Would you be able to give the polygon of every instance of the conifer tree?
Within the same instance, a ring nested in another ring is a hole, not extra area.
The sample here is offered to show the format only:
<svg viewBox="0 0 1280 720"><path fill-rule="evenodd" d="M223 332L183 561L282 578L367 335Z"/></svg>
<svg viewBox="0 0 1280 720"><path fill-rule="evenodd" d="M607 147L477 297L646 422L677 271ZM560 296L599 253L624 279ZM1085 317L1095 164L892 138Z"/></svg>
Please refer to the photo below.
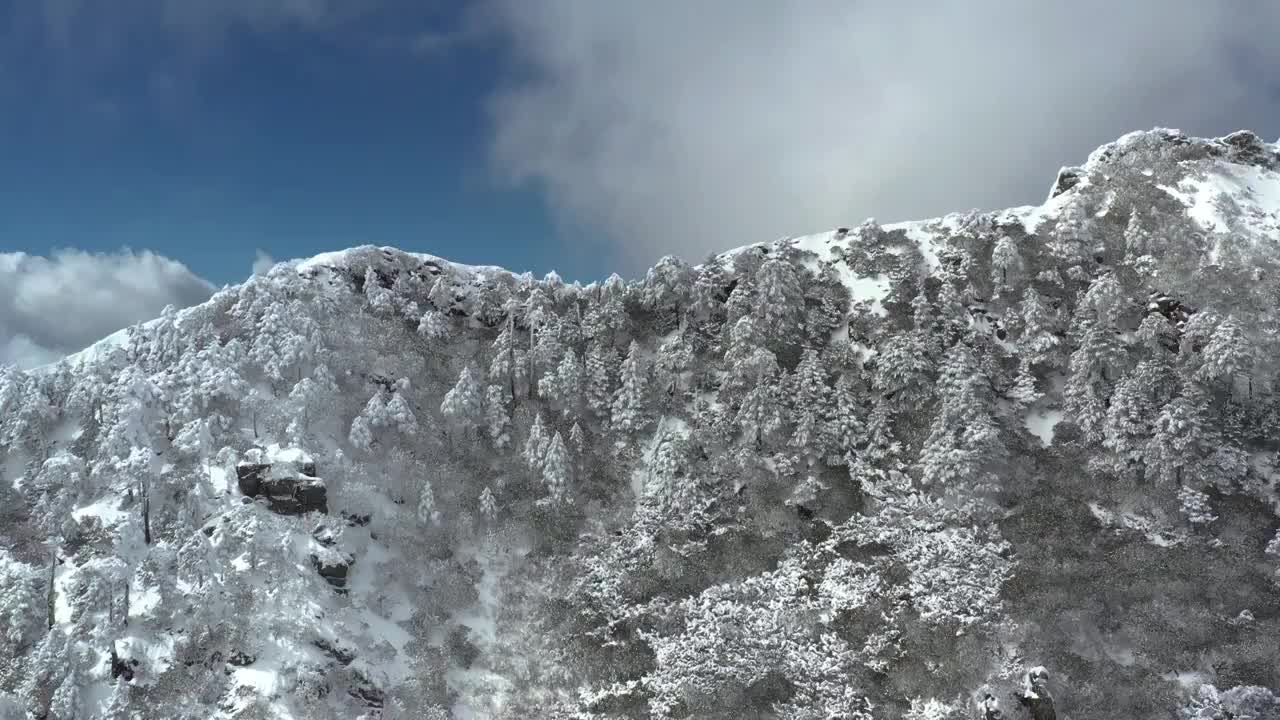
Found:
<svg viewBox="0 0 1280 720"><path fill-rule="evenodd" d="M485 423L485 392L471 365L467 364L462 370L453 388L446 394L441 406L441 412L454 426L467 433Z"/></svg>
<svg viewBox="0 0 1280 720"><path fill-rule="evenodd" d="M647 399L647 372L638 343L632 341L628 354L621 367L620 385L613 402L610 426L620 432L626 434L637 432L648 424Z"/></svg>
<svg viewBox="0 0 1280 720"><path fill-rule="evenodd" d="M607 424L611 414L615 380L618 372L618 354L613 348L593 342L588 351L585 367L585 398L587 406L596 417Z"/></svg>
<svg viewBox="0 0 1280 720"><path fill-rule="evenodd" d="M501 386L491 385L487 387L485 402L485 424L490 439L496 448L503 449L510 445L510 415L507 408L508 398L506 392Z"/></svg>
<svg viewBox="0 0 1280 720"><path fill-rule="evenodd" d="M832 412L831 401L831 390L817 350L813 348L805 348L793 377L791 401L795 429L790 444L799 451L820 458L826 454L823 431Z"/></svg>
<svg viewBox="0 0 1280 720"><path fill-rule="evenodd" d="M1017 284L1024 269L1024 263L1015 243L1011 237L1004 235L995 245L992 252L993 283L1001 290L1009 288Z"/></svg>
<svg viewBox="0 0 1280 720"><path fill-rule="evenodd" d="M546 436L542 420L541 413L537 413L529 428L525 442L523 456L529 468L540 473L547 450L549 440Z"/></svg>
<svg viewBox="0 0 1280 720"><path fill-rule="evenodd" d="M551 501L558 504L564 502L568 499L568 489L570 470L570 461L564 441L560 433L556 432L547 446L545 455L541 467L543 480L547 487Z"/></svg>

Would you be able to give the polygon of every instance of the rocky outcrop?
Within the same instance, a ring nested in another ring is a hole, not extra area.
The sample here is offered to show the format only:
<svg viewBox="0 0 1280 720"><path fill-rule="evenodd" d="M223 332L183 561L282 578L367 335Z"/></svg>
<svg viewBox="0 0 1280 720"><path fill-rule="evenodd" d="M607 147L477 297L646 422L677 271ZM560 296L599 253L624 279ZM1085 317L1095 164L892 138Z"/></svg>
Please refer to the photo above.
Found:
<svg viewBox="0 0 1280 720"><path fill-rule="evenodd" d="M345 554L330 550L322 553L313 553L310 557L311 563L318 573L333 587L341 594L345 594L347 590L346 586L352 560Z"/></svg>
<svg viewBox="0 0 1280 720"><path fill-rule="evenodd" d="M276 452L274 458L271 453L258 450L247 454L245 460L236 466L237 479L240 491L248 498L263 498L274 512L287 515L300 515L312 512L327 514L327 489L323 481L316 476L317 470L314 461L299 452Z"/></svg>
<svg viewBox="0 0 1280 720"><path fill-rule="evenodd" d="M1058 196L1077 186L1085 174L1085 169L1078 167L1062 167L1059 172L1049 195L1050 199Z"/></svg>

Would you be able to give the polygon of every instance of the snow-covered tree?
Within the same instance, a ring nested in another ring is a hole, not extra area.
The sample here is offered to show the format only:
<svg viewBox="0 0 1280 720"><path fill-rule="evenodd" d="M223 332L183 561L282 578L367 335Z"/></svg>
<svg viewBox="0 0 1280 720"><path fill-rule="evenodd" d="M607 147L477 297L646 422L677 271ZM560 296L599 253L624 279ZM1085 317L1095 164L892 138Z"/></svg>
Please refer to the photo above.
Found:
<svg viewBox="0 0 1280 720"><path fill-rule="evenodd" d="M797 330L802 327L804 308L804 296L795 264L779 257L771 257L762 264L756 275L756 285L758 292L755 308L760 327L766 338L780 346L788 345L797 335Z"/></svg>
<svg viewBox="0 0 1280 720"><path fill-rule="evenodd" d="M497 448L502 449L510 445L510 415L507 408L508 395L503 387L496 385L491 385L487 387L485 402L485 425L490 439Z"/></svg>
<svg viewBox="0 0 1280 720"><path fill-rule="evenodd" d="M565 502L568 498L568 488L571 465L567 448L560 433L556 432L551 439L546 449L546 453L541 464L542 476L552 502L559 503Z"/></svg>
<svg viewBox="0 0 1280 720"><path fill-rule="evenodd" d="M818 351L814 348L805 348L792 379L790 400L795 428L790 444L802 453L807 453L816 458L826 454L824 430L832 413L832 394Z"/></svg>
<svg viewBox="0 0 1280 720"><path fill-rule="evenodd" d="M638 344L634 340L630 346L628 354L621 367L620 386L613 401L610 426L621 433L634 433L643 428L649 421L647 404L648 382L648 372Z"/></svg>
<svg viewBox="0 0 1280 720"><path fill-rule="evenodd" d="M1210 383L1221 381L1227 384L1228 390L1235 378L1248 378L1252 368L1253 356L1250 345L1239 323L1233 317L1229 316L1214 329L1210 340L1203 350L1203 361L1195 376L1202 381Z"/></svg>
<svg viewBox="0 0 1280 720"><path fill-rule="evenodd" d="M446 395L441 405L441 412L449 422L465 433L484 424L486 419L485 392L471 365L467 365L463 368L455 385Z"/></svg>
<svg viewBox="0 0 1280 720"><path fill-rule="evenodd" d="M390 290L382 285L381 280L376 270L371 266L367 266L364 276L363 283L365 296L369 307L377 314L388 316L395 311L395 300Z"/></svg>
<svg viewBox="0 0 1280 720"><path fill-rule="evenodd" d="M612 404L619 365L619 360L616 350L593 342L588 350L584 371L584 393L587 406L596 417L607 423L612 411Z"/></svg>
<svg viewBox="0 0 1280 720"><path fill-rule="evenodd" d="M523 456L530 469L540 472L544 461L550 440L546 434L541 414L537 413L529 428L524 444Z"/></svg>
<svg viewBox="0 0 1280 720"><path fill-rule="evenodd" d="M1005 234L995 245L992 252L993 283L1000 289L1015 287L1021 279L1021 274L1024 270L1024 262L1013 239Z"/></svg>

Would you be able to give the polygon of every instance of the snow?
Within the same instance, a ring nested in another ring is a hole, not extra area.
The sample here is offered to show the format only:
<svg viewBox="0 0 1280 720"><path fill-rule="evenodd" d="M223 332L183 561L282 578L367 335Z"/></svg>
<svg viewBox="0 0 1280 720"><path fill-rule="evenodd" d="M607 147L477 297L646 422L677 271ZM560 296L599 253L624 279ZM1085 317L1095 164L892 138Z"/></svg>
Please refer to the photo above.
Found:
<svg viewBox="0 0 1280 720"><path fill-rule="evenodd" d="M1157 520L1140 515L1133 511L1109 510L1096 503L1088 503L1090 511L1104 527L1136 531L1143 534L1149 544L1165 548L1178 546L1187 540L1186 533L1161 526Z"/></svg>
<svg viewBox="0 0 1280 720"><path fill-rule="evenodd" d="M1280 173L1255 166L1238 165L1224 162L1215 162L1213 166L1181 181L1176 186L1156 185L1186 206L1188 216L1202 229L1209 232L1220 233L1231 231L1231 225L1217 205L1218 199L1225 195L1235 202L1243 214L1251 231L1260 237L1273 236L1280 228Z"/></svg>
<svg viewBox="0 0 1280 720"><path fill-rule="evenodd" d="M430 254L406 252L393 247L385 246L364 245L337 251L323 253L309 258L290 261L296 272L303 273L326 267L338 267L359 268L370 262L368 256L378 253L390 254L392 258L411 258L420 262L429 262L437 265L451 267L460 271L481 275L510 274L509 270L496 266L479 266L457 263Z"/></svg>
<svg viewBox="0 0 1280 720"><path fill-rule="evenodd" d="M513 541L510 546L502 547L486 541L483 545L459 548L455 557L464 562L474 558L483 573L477 585L478 599L469 607L454 615L454 620L474 630L473 640L482 653L479 658L469 669L453 668L447 674L446 678L450 688L459 693L459 698L452 709L454 719L469 720L492 716L504 703L502 688L509 686L509 681L488 668L484 659L492 653L497 641L496 619L501 605L500 589L504 579L513 572L531 548L531 544L522 538Z"/></svg>
<svg viewBox="0 0 1280 720"><path fill-rule="evenodd" d="M74 578L76 567L69 559L55 569L54 589L54 619L56 623L61 624L71 623L72 618L72 610L69 600L69 588Z"/></svg>
<svg viewBox="0 0 1280 720"><path fill-rule="evenodd" d="M940 267L940 262L935 248L936 236L924 228L929 225L939 221L933 220L920 222L907 222L884 226L885 231L895 231L900 230L904 231L908 238L916 243L924 257L928 269L931 273Z"/></svg>
<svg viewBox="0 0 1280 720"><path fill-rule="evenodd" d="M1187 690L1193 690L1198 688L1202 685L1210 683L1211 679L1201 672L1193 670L1186 670L1184 671L1171 671L1163 676L1166 680L1177 683Z"/></svg>
<svg viewBox="0 0 1280 720"><path fill-rule="evenodd" d="M870 305L873 313L883 317L886 313L881 304L890 291L890 280L882 274L871 276L862 276L853 271L844 260L833 253L832 248L837 246L840 241L833 231L830 232L796 238L790 241L797 249L814 253L822 261L833 261L842 283L848 288L853 301L863 301ZM816 265L810 265L810 270L816 270Z"/></svg>
<svg viewBox="0 0 1280 720"><path fill-rule="evenodd" d="M91 504L74 510L72 514L75 519L79 520L90 516L98 518L104 527L109 527L124 520L129 515L127 511L119 509L120 498L115 495L107 495Z"/></svg>
<svg viewBox="0 0 1280 720"><path fill-rule="evenodd" d="M283 448L276 443L272 443L266 450L267 462L274 463L280 463L301 464L313 462L312 457L300 448L292 447Z"/></svg>
<svg viewBox="0 0 1280 720"><path fill-rule="evenodd" d="M386 569L392 565L393 556L381 543L367 539L367 529L348 528L344 536L357 544L364 544L364 551L356 554L348 582L349 597L359 623L373 637L386 642L393 649L395 657L379 666L392 682L399 682L408 677L410 670L406 660L405 646L412 638L399 624L410 619L413 609L404 588L389 579L391 575Z"/></svg>
<svg viewBox="0 0 1280 720"><path fill-rule="evenodd" d="M1059 410L1042 408L1029 410L1024 417L1024 424L1030 433L1041 439L1043 445L1048 446L1052 444L1055 426L1063 419L1063 413Z"/></svg>

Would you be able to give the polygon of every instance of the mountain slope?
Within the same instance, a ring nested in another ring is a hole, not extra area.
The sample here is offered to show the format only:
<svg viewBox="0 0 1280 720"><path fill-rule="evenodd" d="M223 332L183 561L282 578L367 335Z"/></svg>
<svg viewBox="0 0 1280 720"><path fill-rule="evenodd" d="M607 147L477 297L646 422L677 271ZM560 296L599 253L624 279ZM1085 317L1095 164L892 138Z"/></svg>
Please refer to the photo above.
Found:
<svg viewBox="0 0 1280 720"><path fill-rule="evenodd" d="M694 266L665 257L642 280L578 286L369 245L287 264L32 373L0 372L0 717L155 718L931 718L970 717L986 694L1017 718L1023 674L1043 665L1060 717L1276 717L1280 625L1275 454L1278 413L1280 150L1245 132L1210 141L1161 130L1127 135L1060 173L1044 205L882 226L875 224L735 249Z"/></svg>

